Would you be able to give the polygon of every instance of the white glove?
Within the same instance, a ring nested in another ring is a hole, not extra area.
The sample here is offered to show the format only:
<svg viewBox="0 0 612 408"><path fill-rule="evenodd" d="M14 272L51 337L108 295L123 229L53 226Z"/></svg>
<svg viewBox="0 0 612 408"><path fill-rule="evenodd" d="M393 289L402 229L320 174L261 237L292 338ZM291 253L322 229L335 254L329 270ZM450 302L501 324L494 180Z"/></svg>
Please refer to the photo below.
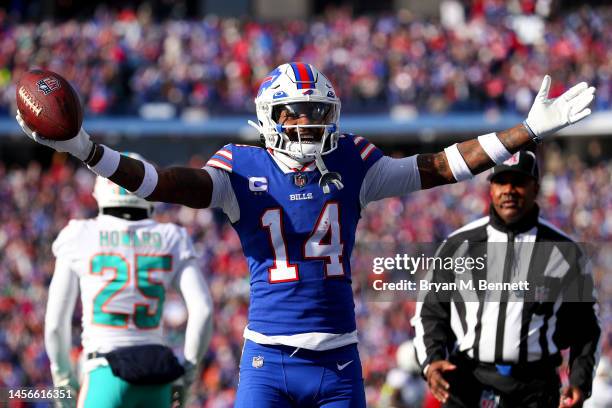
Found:
<svg viewBox="0 0 612 408"><path fill-rule="evenodd" d="M535 140L539 140L569 125L579 121L591 114L591 109L587 108L594 98L595 87L589 87L586 82L582 82L572 87L556 99L549 99L548 97L551 81L551 77L547 74L544 78L540 89L529 112L528 117L524 123L528 129L533 135Z"/></svg>
<svg viewBox="0 0 612 408"><path fill-rule="evenodd" d="M26 135L36 142L49 147L59 152L67 152L76 157L83 162L88 157L93 147L93 143L90 139L90 137L82 127L78 134L74 137L68 140L62 141L54 141L37 135L37 133L31 130L25 123L19 112L16 114L16 120Z"/></svg>

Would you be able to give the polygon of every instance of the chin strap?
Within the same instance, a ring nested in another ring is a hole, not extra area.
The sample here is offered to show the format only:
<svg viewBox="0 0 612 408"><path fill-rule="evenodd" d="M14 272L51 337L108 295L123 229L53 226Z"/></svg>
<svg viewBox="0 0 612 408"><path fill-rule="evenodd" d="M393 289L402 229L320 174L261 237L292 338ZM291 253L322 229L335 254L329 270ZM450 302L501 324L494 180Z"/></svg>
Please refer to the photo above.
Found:
<svg viewBox="0 0 612 408"><path fill-rule="evenodd" d="M319 152L315 156L315 163L321 174L318 184L323 190L324 194L329 194L331 191L330 184L335 185L338 190L340 190L345 187L341 181L342 178L340 174L336 172L329 172Z"/></svg>

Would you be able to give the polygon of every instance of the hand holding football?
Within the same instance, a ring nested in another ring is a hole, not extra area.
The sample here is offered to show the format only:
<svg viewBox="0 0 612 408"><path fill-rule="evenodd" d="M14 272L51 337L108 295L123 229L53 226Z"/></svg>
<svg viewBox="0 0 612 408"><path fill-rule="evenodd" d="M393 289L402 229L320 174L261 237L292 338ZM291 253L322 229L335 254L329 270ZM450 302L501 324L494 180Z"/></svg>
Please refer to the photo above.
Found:
<svg viewBox="0 0 612 408"><path fill-rule="evenodd" d="M83 115L81 104L78 95L66 79L54 72L36 69L27 72L20 79L16 88L16 95L17 107L22 118L29 128L43 138L59 141L69 140L77 135L82 125Z"/></svg>

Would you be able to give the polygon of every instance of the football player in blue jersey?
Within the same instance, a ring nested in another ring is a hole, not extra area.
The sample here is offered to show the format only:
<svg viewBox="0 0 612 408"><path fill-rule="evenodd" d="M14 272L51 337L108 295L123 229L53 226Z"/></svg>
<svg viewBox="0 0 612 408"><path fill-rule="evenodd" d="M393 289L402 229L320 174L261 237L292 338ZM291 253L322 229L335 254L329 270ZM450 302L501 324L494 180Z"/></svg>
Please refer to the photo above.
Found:
<svg viewBox="0 0 612 408"><path fill-rule="evenodd" d="M92 170L148 200L183 204L195 208L217 207L224 211L239 235L250 270L251 295L248 326L244 330L245 344L240 365L240 378L236 407L366 407L351 287L350 259L360 212L369 202L467 179L507 159L518 150L588 116L595 89L584 83L577 84L557 99L548 99L551 77L546 76L527 119L513 128L452 145L440 152L397 159L386 156L365 138L339 132L340 101L330 81L312 65L298 62L280 65L265 78L255 99L258 123L250 122L258 130L264 142L264 148L230 144L219 150L202 169L179 167L156 169L148 162L123 156L106 146L92 142L84 129L73 139L63 142L46 140L28 129L18 114L17 118L28 136L59 151L67 151L86 163Z"/></svg>

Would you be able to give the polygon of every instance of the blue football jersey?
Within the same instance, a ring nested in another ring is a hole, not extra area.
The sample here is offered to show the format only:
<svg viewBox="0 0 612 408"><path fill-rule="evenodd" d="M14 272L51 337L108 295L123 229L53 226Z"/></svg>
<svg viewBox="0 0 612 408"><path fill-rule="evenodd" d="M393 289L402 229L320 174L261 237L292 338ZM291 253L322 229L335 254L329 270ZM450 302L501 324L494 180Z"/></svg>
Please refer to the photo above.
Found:
<svg viewBox="0 0 612 408"><path fill-rule="evenodd" d="M325 194L318 184L320 173L313 164L313 171L284 172L266 149L256 147L230 144L222 148L206 164L228 172L240 212L240 217L233 225L239 236L250 270L250 287L249 329L265 335L292 335L302 333L348 333L356 330L352 292L350 259L355 240L355 233L361 210L359 196L363 180L368 170L382 155L381 151L362 137L344 135L339 138L338 149L322 157L330 172L337 172L342 176L343 190L332 186L330 194Z"/></svg>

